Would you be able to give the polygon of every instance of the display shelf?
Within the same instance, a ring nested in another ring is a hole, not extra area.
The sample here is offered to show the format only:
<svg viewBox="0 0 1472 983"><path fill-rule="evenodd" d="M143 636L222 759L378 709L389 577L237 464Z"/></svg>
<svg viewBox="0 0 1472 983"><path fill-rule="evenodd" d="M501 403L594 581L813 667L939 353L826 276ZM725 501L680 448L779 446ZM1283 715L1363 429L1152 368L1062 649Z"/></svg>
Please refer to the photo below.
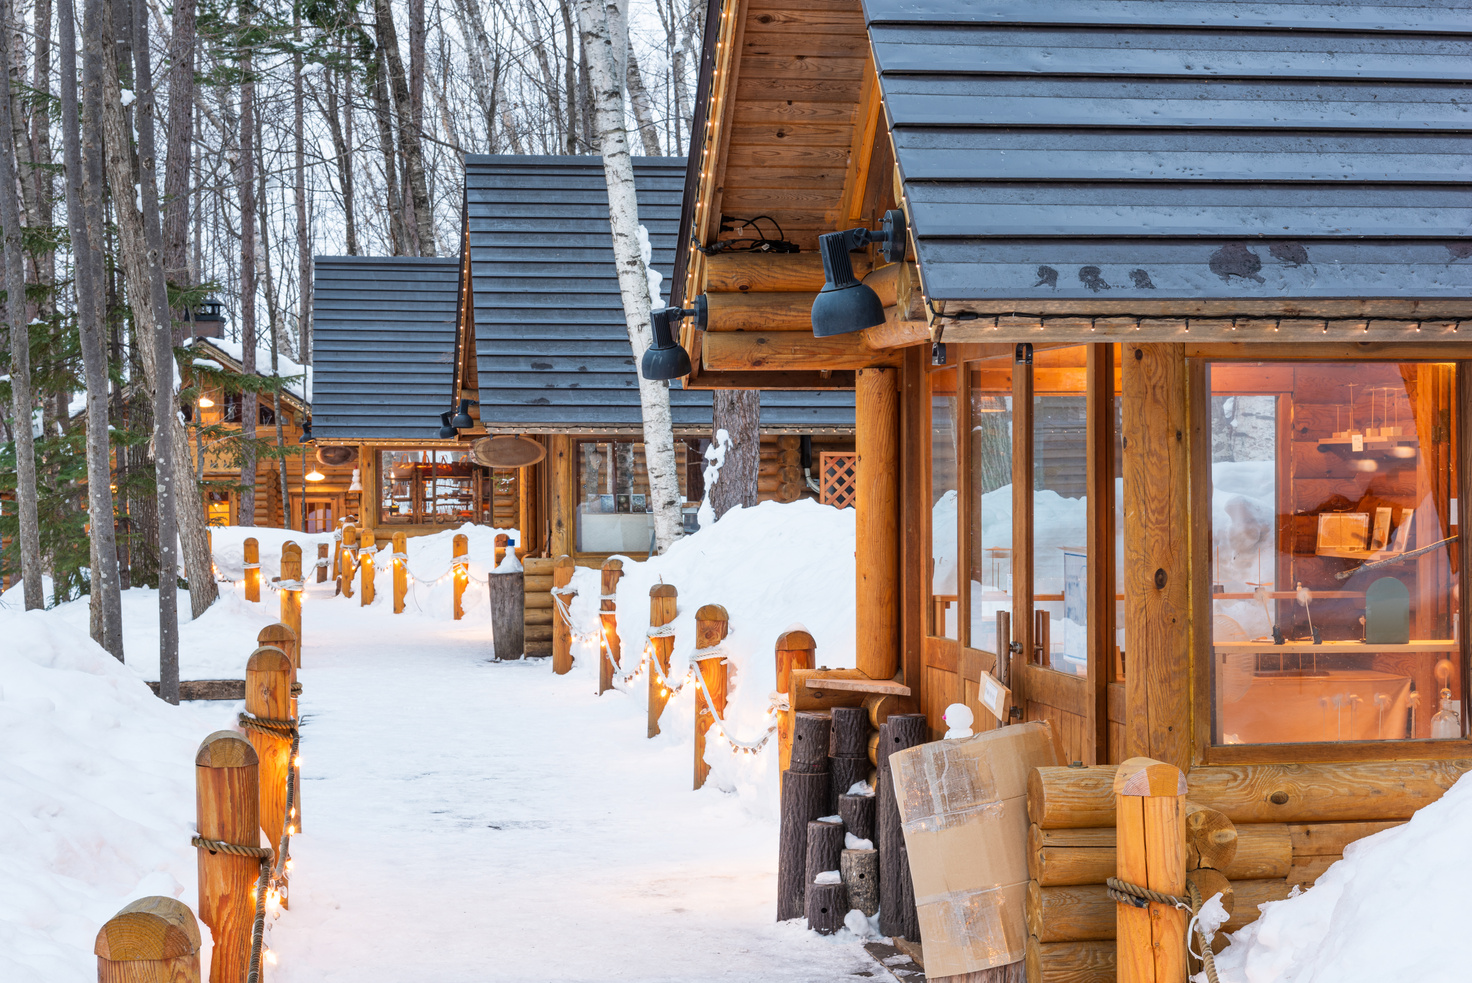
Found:
<svg viewBox="0 0 1472 983"><path fill-rule="evenodd" d="M1361 641L1345 640L1341 641L1326 641L1320 644L1300 641L1290 641L1280 645L1269 641L1213 643L1213 651L1218 654L1252 653L1257 654L1293 652L1343 655L1363 653L1434 653L1456 651L1460 646L1456 640L1427 640L1396 644L1372 644Z"/></svg>

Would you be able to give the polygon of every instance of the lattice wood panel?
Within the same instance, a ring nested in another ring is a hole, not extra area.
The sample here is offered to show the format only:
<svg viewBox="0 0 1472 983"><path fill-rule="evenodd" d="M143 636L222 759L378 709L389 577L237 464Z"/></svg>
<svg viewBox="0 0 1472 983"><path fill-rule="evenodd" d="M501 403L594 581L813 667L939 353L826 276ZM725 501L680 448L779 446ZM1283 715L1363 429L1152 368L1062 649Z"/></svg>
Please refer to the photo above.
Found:
<svg viewBox="0 0 1472 983"><path fill-rule="evenodd" d="M825 452L820 455L820 501L824 504L832 505L839 508L853 507L856 495L857 465L857 455L849 453L835 453Z"/></svg>

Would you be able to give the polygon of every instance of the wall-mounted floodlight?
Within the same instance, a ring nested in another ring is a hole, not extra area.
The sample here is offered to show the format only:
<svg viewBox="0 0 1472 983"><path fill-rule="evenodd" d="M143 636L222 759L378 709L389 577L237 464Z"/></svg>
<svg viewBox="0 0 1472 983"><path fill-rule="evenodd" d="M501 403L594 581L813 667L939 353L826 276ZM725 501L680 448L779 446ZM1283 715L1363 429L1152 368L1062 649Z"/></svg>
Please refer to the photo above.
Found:
<svg viewBox="0 0 1472 983"><path fill-rule="evenodd" d="M452 439L458 436L458 431L456 427L451 424L452 411L447 411L439 415L441 425L437 432L437 437L441 439Z"/></svg>
<svg viewBox="0 0 1472 983"><path fill-rule="evenodd" d="M310 442L314 439L312 431L312 423L309 418L302 425L302 430L298 440L298 444L305 444Z"/></svg>
<svg viewBox="0 0 1472 983"><path fill-rule="evenodd" d="M691 372L692 368L687 352L674 339L674 327L686 317L691 317L697 330L704 330L707 322L707 308L705 295L696 297L694 308L688 309L666 308L651 312L653 343L646 351L641 360L641 372L645 379L656 381L667 381L683 377Z"/></svg>
<svg viewBox="0 0 1472 983"><path fill-rule="evenodd" d="M877 294L854 276L849 252L872 243L880 243L882 255L890 263L902 261L906 253L907 230L903 211L897 209L886 212L882 230L875 231L859 228L819 236L819 244L825 275L825 283L812 305L811 318L814 336L824 337L856 332L885 323L884 311Z"/></svg>
<svg viewBox="0 0 1472 983"><path fill-rule="evenodd" d="M450 425L458 429L468 429L475 425L467 410L472 405L479 406L479 400L461 398L458 411L454 416Z"/></svg>

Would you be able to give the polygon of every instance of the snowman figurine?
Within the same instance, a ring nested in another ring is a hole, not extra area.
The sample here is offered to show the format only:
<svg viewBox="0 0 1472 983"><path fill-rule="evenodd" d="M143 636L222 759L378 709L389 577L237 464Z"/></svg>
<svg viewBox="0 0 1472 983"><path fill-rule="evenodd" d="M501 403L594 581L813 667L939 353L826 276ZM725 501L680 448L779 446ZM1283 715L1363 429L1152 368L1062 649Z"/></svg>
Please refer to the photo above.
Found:
<svg viewBox="0 0 1472 983"><path fill-rule="evenodd" d="M957 703L948 706L944 713L944 719L948 728L944 739L953 739L968 738L973 736L972 724L974 723L974 714L965 704Z"/></svg>

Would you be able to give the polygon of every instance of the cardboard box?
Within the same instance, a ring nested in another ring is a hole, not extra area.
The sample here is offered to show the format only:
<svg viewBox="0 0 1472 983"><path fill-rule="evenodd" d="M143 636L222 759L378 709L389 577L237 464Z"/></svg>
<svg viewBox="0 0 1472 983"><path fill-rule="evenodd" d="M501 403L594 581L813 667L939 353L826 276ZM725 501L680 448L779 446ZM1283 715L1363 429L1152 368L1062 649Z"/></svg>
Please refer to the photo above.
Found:
<svg viewBox="0 0 1472 983"><path fill-rule="evenodd" d="M890 759L917 905L927 976L933 979L979 971L1020 961L1025 957L1026 928L1024 907L1028 881L1026 785L1032 768L1058 765L1062 756L1050 726L1042 721L996 729L966 739L934 742L896 753Z"/></svg>

